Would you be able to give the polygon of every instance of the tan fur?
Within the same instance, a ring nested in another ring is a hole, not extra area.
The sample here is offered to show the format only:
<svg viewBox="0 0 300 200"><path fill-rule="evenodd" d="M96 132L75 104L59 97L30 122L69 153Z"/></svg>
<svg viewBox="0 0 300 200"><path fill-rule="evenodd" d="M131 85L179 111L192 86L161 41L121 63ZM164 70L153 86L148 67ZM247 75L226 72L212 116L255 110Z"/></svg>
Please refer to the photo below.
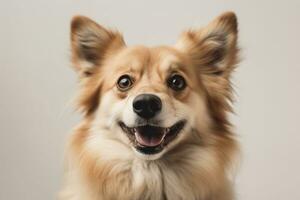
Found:
<svg viewBox="0 0 300 200"><path fill-rule="evenodd" d="M201 29L184 32L174 47L163 46L150 48L142 46L127 47L120 33L109 31L85 17L78 16L73 19L71 27L72 59L74 66L80 77L80 89L77 102L78 108L84 112L84 119L71 136L67 151L65 182L60 195L60 200L181 200L233 200L234 196L229 176L238 148L226 113L231 110L232 90L230 82L230 76L238 61L237 32L237 20L233 13L228 12L220 16L207 26ZM127 101L134 96L144 92L158 94L170 109L176 111L174 116L169 113L164 114L175 118L177 114L188 117L189 121L189 129L185 129L163 154L158 159L150 160L141 159L133 152L125 135L110 119L115 119L114 115L119 115ZM166 78L172 71L176 71L183 75L186 80L188 86L183 92L175 92L166 87ZM121 74L129 74L136 80L133 86L128 92L120 92L116 86L116 81Z"/></svg>

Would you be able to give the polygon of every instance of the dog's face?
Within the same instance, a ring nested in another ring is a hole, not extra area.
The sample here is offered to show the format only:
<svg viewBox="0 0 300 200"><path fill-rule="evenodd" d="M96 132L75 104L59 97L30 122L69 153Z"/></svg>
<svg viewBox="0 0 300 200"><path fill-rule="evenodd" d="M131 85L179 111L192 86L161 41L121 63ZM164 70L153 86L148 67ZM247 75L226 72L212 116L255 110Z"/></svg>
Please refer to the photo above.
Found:
<svg viewBox="0 0 300 200"><path fill-rule="evenodd" d="M175 46L163 46L150 48L142 46L127 47L119 33L109 31L92 21L84 17L75 17L72 22L72 54L73 62L80 75L80 80L82 84L82 90L79 97L79 104L86 114L87 118L91 119L94 140L100 140L120 145L133 152L141 159L158 159L172 149L182 145L196 143L195 135L202 140L209 140L211 130L225 128L226 124L224 113L228 104L226 98L230 98L230 87L228 78L236 60L236 38L237 28L235 16L231 13L226 13L218 18L205 28L184 33Z"/></svg>
<svg viewBox="0 0 300 200"><path fill-rule="evenodd" d="M152 159L160 157L163 153L176 144L183 138L185 133L190 131L194 124L195 119L200 116L203 123L208 123L207 115L204 104L204 95L197 92L201 87L193 68L185 67L192 65L184 54L173 48L165 47L150 48L142 47L135 47L131 48L125 48L112 57L112 61L106 62L107 71L103 78L103 90L101 96L101 102L97 112L102 116L97 119L106 121L116 138L129 146L141 157ZM194 107L198 107L198 112L194 112Z"/></svg>

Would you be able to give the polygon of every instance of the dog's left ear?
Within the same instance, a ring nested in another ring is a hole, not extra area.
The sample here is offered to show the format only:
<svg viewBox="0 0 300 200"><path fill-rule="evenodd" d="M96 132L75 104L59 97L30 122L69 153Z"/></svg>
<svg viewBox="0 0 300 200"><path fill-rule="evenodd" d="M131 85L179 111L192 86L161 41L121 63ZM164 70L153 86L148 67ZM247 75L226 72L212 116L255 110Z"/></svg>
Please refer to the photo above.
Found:
<svg viewBox="0 0 300 200"><path fill-rule="evenodd" d="M235 14L231 12L227 12L218 17L205 27L201 29L197 30L191 30L183 33L176 45L178 49L188 54L192 59L195 64L202 73L201 74L218 76L221 75L225 76L229 74L232 70L234 66L238 61L237 54L238 54L237 41L238 26L237 21Z"/></svg>
<svg viewBox="0 0 300 200"><path fill-rule="evenodd" d="M237 39L238 29L237 19L234 13L230 12L227 12L218 17L207 26L201 29L188 31L181 36L176 46L180 51L186 53L196 68L196 72L199 76L206 89L209 101L208 101L211 111L212 118L216 121L220 130L224 130L226 132L229 123L226 116L228 111L232 111L230 101L233 100L231 83L230 78L231 73L234 69L239 60L238 55Z"/></svg>

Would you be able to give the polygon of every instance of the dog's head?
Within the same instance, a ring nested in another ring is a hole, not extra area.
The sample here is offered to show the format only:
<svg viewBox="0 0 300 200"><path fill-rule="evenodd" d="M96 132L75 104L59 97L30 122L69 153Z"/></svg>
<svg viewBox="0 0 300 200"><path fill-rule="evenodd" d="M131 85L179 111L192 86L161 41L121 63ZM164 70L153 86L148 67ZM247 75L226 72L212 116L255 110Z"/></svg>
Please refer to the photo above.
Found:
<svg viewBox="0 0 300 200"><path fill-rule="evenodd" d="M93 142L113 149L113 145L102 144L99 140L112 142L124 147L124 151L134 152L140 157L146 159L158 159L167 152L179 146L196 143L200 141L209 141L210 134L228 134L228 124L226 111L230 110L229 101L231 97L230 75L237 61L237 22L234 13L225 13L204 28L185 32L180 37L177 43L173 46L162 46L149 48L142 46L127 47L121 34L115 31L108 30L87 18L79 16L73 19L71 26L72 60L74 65L80 76L81 88L78 101L79 107L85 112L86 118L90 120Z"/></svg>

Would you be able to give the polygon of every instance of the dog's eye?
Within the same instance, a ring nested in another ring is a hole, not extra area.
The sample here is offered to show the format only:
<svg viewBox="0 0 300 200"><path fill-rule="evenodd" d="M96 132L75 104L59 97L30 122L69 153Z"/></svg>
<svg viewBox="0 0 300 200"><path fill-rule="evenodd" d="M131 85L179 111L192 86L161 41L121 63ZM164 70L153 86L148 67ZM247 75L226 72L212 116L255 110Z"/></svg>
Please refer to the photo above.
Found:
<svg viewBox="0 0 300 200"><path fill-rule="evenodd" d="M169 87L176 91L179 91L185 89L186 85L186 81L185 81L184 77L178 74L174 74L172 75L168 78L167 83Z"/></svg>
<svg viewBox="0 0 300 200"><path fill-rule="evenodd" d="M133 82L132 78L128 75L123 75L118 79L117 83L117 87L118 85L119 90L124 91L128 90L129 89L130 89L133 84Z"/></svg>

